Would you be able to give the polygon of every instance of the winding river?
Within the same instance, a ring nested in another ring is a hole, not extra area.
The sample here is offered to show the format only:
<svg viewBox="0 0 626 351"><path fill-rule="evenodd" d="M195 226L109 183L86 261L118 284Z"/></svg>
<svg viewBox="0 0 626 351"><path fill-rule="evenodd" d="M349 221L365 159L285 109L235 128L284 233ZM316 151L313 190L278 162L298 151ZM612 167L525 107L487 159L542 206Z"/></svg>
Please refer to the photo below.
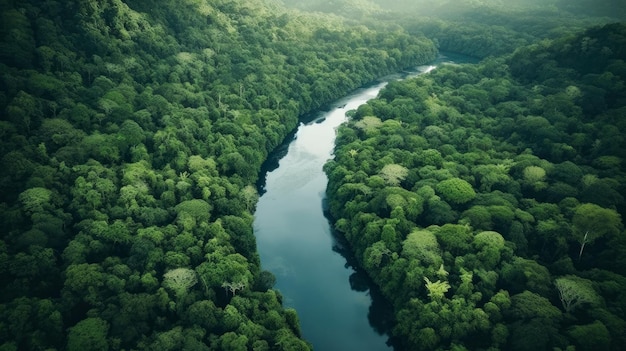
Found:
<svg viewBox="0 0 626 351"><path fill-rule="evenodd" d="M363 351L391 350L378 313L384 305L382 299L373 302L372 297L377 293L369 289L368 282L349 264L350 258L341 254L342 246L333 236L331 226L324 214L323 207L327 178L322 168L326 161L332 157L336 128L346 120L346 112L377 96L378 92L391 80L400 79L428 72L443 62L468 62L467 58L449 55L443 56L430 65L419 66L413 71L387 77L378 83L358 90L334 103L328 111L321 111L311 115L310 122L301 124L291 140L287 141L268 162L259 187L262 194L257 205L254 224L257 246L263 269L270 271L277 277L276 288L282 293L285 307L295 307L299 316L303 338L312 343L315 350L332 351L358 350Z"/></svg>

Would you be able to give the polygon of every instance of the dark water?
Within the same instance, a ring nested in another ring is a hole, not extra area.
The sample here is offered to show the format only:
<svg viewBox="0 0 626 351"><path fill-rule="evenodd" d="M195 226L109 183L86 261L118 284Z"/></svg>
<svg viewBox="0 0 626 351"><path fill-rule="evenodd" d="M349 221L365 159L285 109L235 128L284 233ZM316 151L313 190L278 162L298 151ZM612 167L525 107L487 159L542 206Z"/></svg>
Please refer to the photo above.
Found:
<svg viewBox="0 0 626 351"><path fill-rule="evenodd" d="M333 104L328 111L322 111L311 116L311 121L300 125L292 140L277 152L275 159L268 162L268 171L259 185L263 194L257 205L254 227L262 268L275 274L277 281L275 288L283 294L285 307L294 307L299 315L303 337L314 345L315 350L330 351L367 351L390 350L385 333L385 313L389 311L383 299L377 297L376 291L371 291L369 282L364 275L352 268L349 252L334 238L328 219L324 216L323 205L327 180L322 168L326 161L332 157L336 128L346 120L346 112L377 96L380 89L390 80L421 74L434 68L436 64L451 61L449 57L443 57L431 65L419 66L413 71L391 76L379 83L356 91ZM457 62L468 62L456 58L452 59Z"/></svg>

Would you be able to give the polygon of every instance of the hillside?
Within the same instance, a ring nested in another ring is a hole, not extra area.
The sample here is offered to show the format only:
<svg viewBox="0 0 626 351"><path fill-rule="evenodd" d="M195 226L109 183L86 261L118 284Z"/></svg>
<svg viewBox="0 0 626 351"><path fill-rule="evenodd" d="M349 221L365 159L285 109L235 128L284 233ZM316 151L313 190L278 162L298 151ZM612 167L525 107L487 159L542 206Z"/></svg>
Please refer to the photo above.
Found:
<svg viewBox="0 0 626 351"><path fill-rule="evenodd" d="M137 0L37 1L1 1L0 6L0 219L2 223L0 247L0 343L2 350L210 350L308 350L311 346L301 339L296 311L283 308L281 295L272 289L274 278L270 272L261 271L252 228L252 215L258 194L254 186L264 159L298 123L298 117L384 74L433 59L437 51L431 41L398 30L388 33L346 24L342 18L292 12L270 1L219 0L151 1Z"/></svg>
<svg viewBox="0 0 626 351"><path fill-rule="evenodd" d="M565 1L555 0L548 1L526 0L503 1L499 0L403 0L399 1L377 0L317 0L313 1L283 0L286 5L305 10L338 15L376 27L399 26L416 35L423 35L433 40L441 51L453 52L480 58L510 54L517 48L545 39L554 39L584 30L592 26L606 24L626 20L626 7L617 0L590 1L586 0Z"/></svg>

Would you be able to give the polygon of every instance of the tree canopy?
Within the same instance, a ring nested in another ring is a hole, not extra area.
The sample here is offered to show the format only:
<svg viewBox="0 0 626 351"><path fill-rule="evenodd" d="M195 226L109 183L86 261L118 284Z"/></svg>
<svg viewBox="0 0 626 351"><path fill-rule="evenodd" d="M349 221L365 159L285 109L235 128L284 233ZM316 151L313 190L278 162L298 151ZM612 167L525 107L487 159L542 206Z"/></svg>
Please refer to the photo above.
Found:
<svg viewBox="0 0 626 351"><path fill-rule="evenodd" d="M379 0L288 1L313 12L294 11L273 0L0 1L0 282L0 350L309 350L312 346L302 339L296 310L285 309L271 273L261 270L252 225L258 193L255 187L263 162L297 126L303 116L383 76L434 61L439 50L470 55L474 64L445 64L426 75L388 84L377 98L350 112L351 122L339 128L334 159L327 164L329 214L355 256L392 307L393 322L387 330L398 349L422 350L485 349L621 349L625 343L624 292L626 270L624 225L625 202L625 26L613 19L623 19L624 9L613 9L611 0L539 1L398 1L381 6ZM409 9L419 4L422 17ZM584 12L605 17L581 17Z"/></svg>
<svg viewBox="0 0 626 351"><path fill-rule="evenodd" d="M614 65L626 59L623 47L626 30L624 24L610 24L556 39L517 48L514 52L474 64L442 65L427 74L387 85L375 99L351 112L350 121L339 127L334 159L327 164L329 209L338 231L348 240L356 256L394 308L395 322L390 331L399 349L421 350L478 349L504 349L519 350L589 348L585 334L608 349L622 348L623 303L611 297L598 272L620 278L614 287L621 292L626 267L623 262L625 235L622 221L626 203L617 193L624 192L624 138L615 136L626 127L617 116L626 104L622 88L626 75ZM342 191L358 177L371 180L366 191L347 193ZM403 127L393 133L383 133L384 124L400 123ZM421 206L409 216L409 199L415 199ZM385 228L393 228L396 242L385 239ZM367 128L369 121L383 121L375 128ZM384 182L373 182L379 176Z"/></svg>
<svg viewBox="0 0 626 351"><path fill-rule="evenodd" d="M311 349L302 338L294 311L285 310L271 273L261 271L252 225L252 216L258 197L255 185L264 161L298 124L300 117L379 77L435 59L437 50L433 41L387 25L357 24L337 16L323 16L290 10L277 3L262 1L148 1L140 0L0 2L0 218L3 224L0 245L0 349L139 350L223 349L228 350Z"/></svg>

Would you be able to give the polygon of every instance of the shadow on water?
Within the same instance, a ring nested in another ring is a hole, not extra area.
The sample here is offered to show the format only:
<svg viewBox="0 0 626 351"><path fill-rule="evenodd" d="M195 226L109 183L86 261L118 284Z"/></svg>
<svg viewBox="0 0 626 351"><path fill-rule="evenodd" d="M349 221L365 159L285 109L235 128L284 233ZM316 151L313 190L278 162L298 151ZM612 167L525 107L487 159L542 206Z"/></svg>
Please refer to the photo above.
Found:
<svg viewBox="0 0 626 351"><path fill-rule="evenodd" d="M303 126L311 123L320 124L325 122L327 113L336 108L343 108L347 105L344 103L338 103L339 100L323 105L311 112L302 115L299 119L299 125L286 135L281 144L272 151L262 165L256 185L259 195L263 195L266 191L265 187L267 174L278 168L281 159L286 156L290 145L296 137L298 130ZM392 74L364 85L360 88L362 89L374 86L384 81L407 78L411 76L415 76L424 72L408 70L400 73ZM441 57L432 64L440 64Z"/></svg>
<svg viewBox="0 0 626 351"><path fill-rule="evenodd" d="M339 100L301 117L299 126L286 136L282 143L270 155L262 167L256 186L261 197L255 215L255 233L262 263L277 276L277 286L288 300L286 304L298 309L305 337L325 350L337 350L354 349L373 351L393 349L401 351L400 342L389 337L395 321L393 305L384 296L360 265L343 235L333 229L332 221L327 210L325 191L327 180L321 169L326 159L326 146L321 147L323 139L334 143L334 136L329 137L324 126L333 126L338 117L333 111L339 108L344 114L347 106L355 103L353 99L369 98L371 93L362 91L354 96ZM372 83L374 85L398 79L408 78L430 71L443 62L472 62L465 57L457 60L449 55L445 55L429 65L417 67L415 71L406 71ZM333 294L324 293L330 286L335 287ZM294 155L288 155L293 144ZM363 318L367 313L367 323Z"/></svg>
<svg viewBox="0 0 626 351"><path fill-rule="evenodd" d="M378 335L385 335L389 337L386 344L394 348L394 350L399 350L397 341L391 336L392 329L395 323L395 318L392 304L383 295L379 288L368 275L360 266L349 244L342 234L332 227L333 220L327 210L326 196L322 204L324 216L328 221L331 226L331 232L333 241L332 250L340 255L346 260L345 267L354 271L349 278L350 286L352 290L360 292L367 292L371 299L371 304L367 315L369 324Z"/></svg>
<svg viewBox="0 0 626 351"><path fill-rule="evenodd" d="M280 160L287 155L289 146L294 140L299 127L297 127L287 135L280 145L275 148L269 155L262 165L260 173L256 183L256 187L259 195L260 196L266 193L265 185L266 187L267 174L275 170L279 167Z"/></svg>

